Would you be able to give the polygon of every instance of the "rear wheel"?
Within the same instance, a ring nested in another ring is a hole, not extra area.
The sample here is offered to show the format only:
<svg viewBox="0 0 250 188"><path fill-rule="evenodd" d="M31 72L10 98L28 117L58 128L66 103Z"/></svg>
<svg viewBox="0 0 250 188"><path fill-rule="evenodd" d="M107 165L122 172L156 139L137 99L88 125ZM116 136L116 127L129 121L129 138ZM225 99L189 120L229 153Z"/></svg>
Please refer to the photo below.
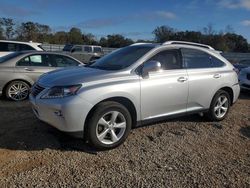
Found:
<svg viewBox="0 0 250 188"><path fill-rule="evenodd" d="M27 98L29 94L30 86L26 83L23 81L14 81L12 82L8 85L6 89L5 94L7 98L15 101L21 101L27 99Z"/></svg>
<svg viewBox="0 0 250 188"><path fill-rule="evenodd" d="M125 108L122 104L115 102L106 102L99 104L94 112L88 122L88 128L87 133L88 139L92 145L98 149L109 149L114 148L118 146L124 142L128 135L130 131L132 123L131 115L130 114L126 107Z"/></svg>
<svg viewBox="0 0 250 188"><path fill-rule="evenodd" d="M229 94L225 91L223 90L219 90L215 95L212 101L208 114L207 114L209 119L213 121L219 121L223 120L226 116L229 110L230 106L231 103Z"/></svg>

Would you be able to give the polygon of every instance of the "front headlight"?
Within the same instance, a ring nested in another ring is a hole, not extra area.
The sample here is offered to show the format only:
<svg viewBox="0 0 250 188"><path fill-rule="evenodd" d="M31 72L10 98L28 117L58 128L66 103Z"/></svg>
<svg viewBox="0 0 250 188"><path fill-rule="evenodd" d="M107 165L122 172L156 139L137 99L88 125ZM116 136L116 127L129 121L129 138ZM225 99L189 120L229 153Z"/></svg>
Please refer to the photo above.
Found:
<svg viewBox="0 0 250 188"><path fill-rule="evenodd" d="M50 99L61 98L69 96L76 95L77 91L80 89L82 85L80 84L76 85L68 86L56 86L49 89L41 98L44 99Z"/></svg>

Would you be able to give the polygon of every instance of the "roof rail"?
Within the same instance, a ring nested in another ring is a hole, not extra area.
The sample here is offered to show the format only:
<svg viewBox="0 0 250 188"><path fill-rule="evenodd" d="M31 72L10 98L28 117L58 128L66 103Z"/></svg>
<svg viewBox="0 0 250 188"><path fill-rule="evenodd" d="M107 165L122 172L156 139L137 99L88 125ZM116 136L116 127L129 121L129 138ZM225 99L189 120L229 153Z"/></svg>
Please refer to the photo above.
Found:
<svg viewBox="0 0 250 188"><path fill-rule="evenodd" d="M163 45L178 44L190 45L193 46L205 48L212 50L216 50L215 49L208 45L197 43L190 42L184 41L167 41L162 44Z"/></svg>
<svg viewBox="0 0 250 188"><path fill-rule="evenodd" d="M130 45L131 46L133 46L145 44L153 44L151 43L135 43Z"/></svg>

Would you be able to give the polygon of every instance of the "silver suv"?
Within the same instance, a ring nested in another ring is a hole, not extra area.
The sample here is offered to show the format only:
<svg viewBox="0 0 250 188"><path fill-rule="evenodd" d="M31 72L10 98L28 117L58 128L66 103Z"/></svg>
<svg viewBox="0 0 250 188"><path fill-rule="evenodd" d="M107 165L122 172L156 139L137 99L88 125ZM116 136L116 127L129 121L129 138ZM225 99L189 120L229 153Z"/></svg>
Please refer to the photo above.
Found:
<svg viewBox="0 0 250 188"><path fill-rule="evenodd" d="M85 67L80 67L48 73L40 78L33 87L30 95L30 99L34 113L41 120L50 124L60 130L83 137L95 147L101 149L106 149L113 148L124 142L128 135L131 128L147 123L161 120L167 117L172 117L194 113L205 113L212 121L219 121L224 119L228 112L230 107L237 99L239 95L240 89L237 76L233 66L215 50L209 46L200 44L175 41L171 41L163 44L135 44L118 50L98 60L94 63Z"/></svg>

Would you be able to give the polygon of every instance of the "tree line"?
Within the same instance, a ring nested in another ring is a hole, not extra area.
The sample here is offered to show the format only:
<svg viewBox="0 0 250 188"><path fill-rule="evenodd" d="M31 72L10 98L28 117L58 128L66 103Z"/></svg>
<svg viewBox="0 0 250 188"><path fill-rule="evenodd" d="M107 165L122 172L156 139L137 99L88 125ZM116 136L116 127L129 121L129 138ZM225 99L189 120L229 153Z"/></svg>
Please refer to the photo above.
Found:
<svg viewBox="0 0 250 188"><path fill-rule="evenodd" d="M117 34L108 35L99 39L91 33L86 33L82 32L78 27L73 27L68 31L61 31L53 32L50 26L29 21L27 22L18 23L14 20L10 18L0 18L0 39L12 40L25 41L32 41L44 43L59 44L76 44L99 45L106 47L120 48L131 44L135 42L154 42L161 43L170 40L179 40L202 43L210 45L216 49L227 52L250 52L250 46L247 41L242 35L236 34L231 26L227 26L224 30L218 32L213 29L213 25L209 24L200 31L179 31L166 25L160 26L154 29L152 33L154 36L154 40L150 41L140 40L135 41L129 38L124 37L123 35Z"/></svg>

